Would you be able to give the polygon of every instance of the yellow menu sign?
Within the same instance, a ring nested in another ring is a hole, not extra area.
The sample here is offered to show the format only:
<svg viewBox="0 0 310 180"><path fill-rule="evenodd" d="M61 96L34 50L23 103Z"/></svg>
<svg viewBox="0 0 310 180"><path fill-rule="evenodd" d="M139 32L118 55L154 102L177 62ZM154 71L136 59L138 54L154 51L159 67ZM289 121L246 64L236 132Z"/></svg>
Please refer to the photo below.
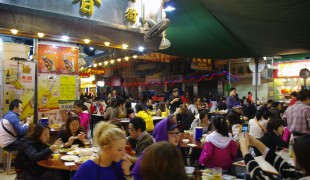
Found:
<svg viewBox="0 0 310 180"><path fill-rule="evenodd" d="M60 99L63 100L72 100L76 99L76 91L77 83L76 85L77 80L75 79L78 77L74 76L70 76L62 75L60 77L60 97L61 95Z"/></svg>

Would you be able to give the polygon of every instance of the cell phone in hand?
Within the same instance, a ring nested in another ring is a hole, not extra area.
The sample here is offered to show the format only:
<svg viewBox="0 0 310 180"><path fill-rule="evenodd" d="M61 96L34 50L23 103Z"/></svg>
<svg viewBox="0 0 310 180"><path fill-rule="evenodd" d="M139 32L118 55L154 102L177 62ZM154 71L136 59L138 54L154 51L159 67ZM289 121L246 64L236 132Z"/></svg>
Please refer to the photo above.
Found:
<svg viewBox="0 0 310 180"><path fill-rule="evenodd" d="M243 136L245 136L245 132L249 131L248 130L248 123L243 123L242 126L242 132Z"/></svg>

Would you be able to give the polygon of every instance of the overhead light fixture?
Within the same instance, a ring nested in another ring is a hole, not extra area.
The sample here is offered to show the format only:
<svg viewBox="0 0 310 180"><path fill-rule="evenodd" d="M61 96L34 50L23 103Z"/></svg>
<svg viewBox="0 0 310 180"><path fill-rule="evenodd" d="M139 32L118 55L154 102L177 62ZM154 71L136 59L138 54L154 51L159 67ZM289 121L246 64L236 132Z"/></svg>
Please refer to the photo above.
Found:
<svg viewBox="0 0 310 180"><path fill-rule="evenodd" d="M90 43L90 40L88 39L84 39L84 41L86 44Z"/></svg>
<svg viewBox="0 0 310 180"><path fill-rule="evenodd" d="M12 34L17 34L18 32L18 30L16 29L12 29L10 30Z"/></svg>
<svg viewBox="0 0 310 180"><path fill-rule="evenodd" d="M175 9L175 8L171 6L168 6L163 10L167 12L174 11Z"/></svg>
<svg viewBox="0 0 310 180"><path fill-rule="evenodd" d="M81 70L85 69L83 68L85 67L81 67Z"/></svg>
<svg viewBox="0 0 310 180"><path fill-rule="evenodd" d="M130 58L126 56L124 59L126 60L124 61L128 61L129 59Z"/></svg>
<svg viewBox="0 0 310 180"><path fill-rule="evenodd" d="M127 49L128 47L128 45L127 44L123 44L122 47L123 49Z"/></svg>
<svg viewBox="0 0 310 180"><path fill-rule="evenodd" d="M117 61L120 62L121 60L121 58L118 58Z"/></svg>
<svg viewBox="0 0 310 180"><path fill-rule="evenodd" d="M62 41L68 41L69 39L69 37L67 36L63 36L61 37Z"/></svg>
<svg viewBox="0 0 310 180"><path fill-rule="evenodd" d="M38 32L37 35L41 38L45 36L45 34L40 32Z"/></svg>
<svg viewBox="0 0 310 180"><path fill-rule="evenodd" d="M102 66L102 63L100 61L99 66Z"/></svg>
<svg viewBox="0 0 310 180"><path fill-rule="evenodd" d="M116 61L113 60L111 60L110 63L112 64Z"/></svg>
<svg viewBox="0 0 310 180"><path fill-rule="evenodd" d="M89 47L89 48L91 51L95 49L93 47Z"/></svg>
<svg viewBox="0 0 310 180"><path fill-rule="evenodd" d="M105 61L104 64L107 65L108 63L108 61Z"/></svg>
<svg viewBox="0 0 310 180"><path fill-rule="evenodd" d="M109 46L110 44L110 42L104 42L104 43L105 46Z"/></svg>
<svg viewBox="0 0 310 180"><path fill-rule="evenodd" d="M133 55L133 59L134 57L136 60L137 56L138 55Z"/></svg>
<svg viewBox="0 0 310 180"><path fill-rule="evenodd" d="M140 46L138 49L140 50L138 51L142 51L140 52L144 51L144 47Z"/></svg>
<svg viewBox="0 0 310 180"><path fill-rule="evenodd" d="M95 63L94 62L93 67L97 67L97 64Z"/></svg>

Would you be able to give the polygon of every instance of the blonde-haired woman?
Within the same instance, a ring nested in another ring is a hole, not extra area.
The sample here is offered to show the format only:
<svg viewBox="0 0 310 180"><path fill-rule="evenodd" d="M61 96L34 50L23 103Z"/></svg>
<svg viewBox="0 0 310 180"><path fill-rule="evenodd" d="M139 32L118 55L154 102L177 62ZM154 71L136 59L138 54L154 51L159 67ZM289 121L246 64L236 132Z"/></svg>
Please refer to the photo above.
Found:
<svg viewBox="0 0 310 180"><path fill-rule="evenodd" d="M130 161L125 157L126 151L125 152L126 142L126 137L122 130L116 126L110 123L106 122L102 122L97 124L95 128L94 137L94 143L100 148L99 152L99 156L92 160L89 160L82 164L78 170L74 175L73 180L77 180L81 179L82 180L86 179L91 180L91 179L96 180L100 179L119 180L127 180L132 179L130 175Z"/></svg>

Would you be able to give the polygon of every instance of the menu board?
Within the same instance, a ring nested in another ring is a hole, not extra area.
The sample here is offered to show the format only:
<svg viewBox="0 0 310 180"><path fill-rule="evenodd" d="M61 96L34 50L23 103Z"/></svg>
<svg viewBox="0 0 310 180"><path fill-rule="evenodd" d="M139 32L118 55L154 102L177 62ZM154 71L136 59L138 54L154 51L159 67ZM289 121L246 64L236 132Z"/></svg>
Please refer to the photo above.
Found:
<svg viewBox="0 0 310 180"><path fill-rule="evenodd" d="M54 45L39 44L38 47L38 73L56 73L58 72L59 62L59 47Z"/></svg>
<svg viewBox="0 0 310 180"><path fill-rule="evenodd" d="M60 77L60 99L63 100L69 100L76 99L76 93L77 81L76 76L62 75Z"/></svg>
<svg viewBox="0 0 310 180"><path fill-rule="evenodd" d="M59 61L59 74L71 74L78 75L78 59L79 53L78 48L70 47L59 47L60 56Z"/></svg>

